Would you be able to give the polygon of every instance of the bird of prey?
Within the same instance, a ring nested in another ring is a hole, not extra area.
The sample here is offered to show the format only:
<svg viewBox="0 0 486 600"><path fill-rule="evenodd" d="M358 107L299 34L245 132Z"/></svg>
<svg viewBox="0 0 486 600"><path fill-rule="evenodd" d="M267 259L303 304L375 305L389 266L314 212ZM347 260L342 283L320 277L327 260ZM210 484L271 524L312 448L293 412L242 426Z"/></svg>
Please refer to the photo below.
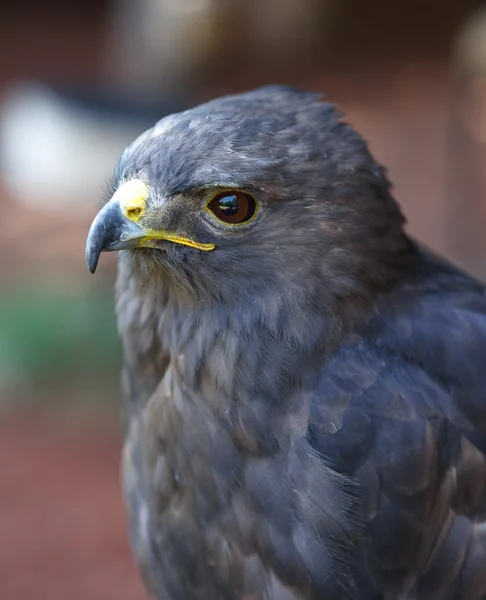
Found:
<svg viewBox="0 0 486 600"><path fill-rule="evenodd" d="M405 233L403 218L383 168L373 158L365 142L320 95L274 86L215 100L159 121L124 151L115 170L109 197L91 226L87 242L87 264L94 273L101 251L120 250L116 308L124 350L123 378L125 427L123 486L130 517L130 541L151 598L163 600L479 600L486 598L486 304L484 287L461 270L422 248Z"/></svg>

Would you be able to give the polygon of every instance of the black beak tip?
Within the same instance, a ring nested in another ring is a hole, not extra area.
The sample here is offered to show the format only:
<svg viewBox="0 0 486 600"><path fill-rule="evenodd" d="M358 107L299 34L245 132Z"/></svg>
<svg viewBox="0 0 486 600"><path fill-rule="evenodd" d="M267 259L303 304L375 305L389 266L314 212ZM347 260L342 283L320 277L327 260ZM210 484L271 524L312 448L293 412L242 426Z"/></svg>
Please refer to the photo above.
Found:
<svg viewBox="0 0 486 600"><path fill-rule="evenodd" d="M91 274L94 274L96 270L98 261L97 259L91 258L92 259L87 259L87 262L88 268Z"/></svg>
<svg viewBox="0 0 486 600"><path fill-rule="evenodd" d="M94 248L87 245L86 252L86 262L89 270L91 274L94 274L96 270L99 259L100 252L96 252Z"/></svg>
<svg viewBox="0 0 486 600"><path fill-rule="evenodd" d="M94 274L96 270L101 252L104 244L104 236L98 225L93 224L91 227L87 237L86 246L86 263L91 274Z"/></svg>

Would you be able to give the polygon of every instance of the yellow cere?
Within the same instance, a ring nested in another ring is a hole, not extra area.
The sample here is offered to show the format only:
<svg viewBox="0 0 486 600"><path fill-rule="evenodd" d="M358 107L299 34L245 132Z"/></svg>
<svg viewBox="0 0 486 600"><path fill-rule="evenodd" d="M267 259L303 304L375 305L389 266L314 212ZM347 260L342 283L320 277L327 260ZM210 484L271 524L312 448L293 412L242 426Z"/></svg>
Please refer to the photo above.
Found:
<svg viewBox="0 0 486 600"><path fill-rule="evenodd" d="M179 236L175 235L163 230L154 230L148 229L144 231L146 235L140 240L139 246L148 248L157 246L152 243L156 240L165 240L184 245L204 251L211 251L215 249L215 244L211 243L203 243Z"/></svg>
<svg viewBox="0 0 486 600"><path fill-rule="evenodd" d="M139 179L132 179L121 185L115 193L113 199L118 201L124 215L129 219L137 223L142 217L146 207L146 203L149 193L149 191L145 183Z"/></svg>

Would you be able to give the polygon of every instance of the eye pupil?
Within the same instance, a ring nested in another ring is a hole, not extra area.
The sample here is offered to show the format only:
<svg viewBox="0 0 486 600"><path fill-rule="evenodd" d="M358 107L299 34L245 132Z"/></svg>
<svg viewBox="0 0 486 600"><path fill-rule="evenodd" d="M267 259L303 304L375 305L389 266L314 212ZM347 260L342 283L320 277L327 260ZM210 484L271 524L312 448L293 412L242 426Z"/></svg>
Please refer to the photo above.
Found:
<svg viewBox="0 0 486 600"><path fill-rule="evenodd" d="M219 201L219 208L223 211L225 215L232 216L236 214L239 209L239 204L238 199L235 194L234 195L226 196L222 197Z"/></svg>
<svg viewBox="0 0 486 600"><path fill-rule="evenodd" d="M257 204L252 195L239 191L226 191L214 196L208 204L207 208L217 220L230 225L239 225L247 223L252 220L257 210Z"/></svg>

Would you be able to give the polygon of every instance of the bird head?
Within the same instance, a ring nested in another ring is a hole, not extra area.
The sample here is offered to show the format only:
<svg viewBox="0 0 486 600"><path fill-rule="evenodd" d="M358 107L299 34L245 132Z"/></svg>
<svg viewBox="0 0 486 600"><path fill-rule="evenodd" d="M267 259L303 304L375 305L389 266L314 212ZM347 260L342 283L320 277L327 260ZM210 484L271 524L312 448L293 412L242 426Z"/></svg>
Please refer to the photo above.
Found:
<svg viewBox="0 0 486 600"><path fill-rule="evenodd" d="M101 251L122 250L123 260L143 278L163 281L167 287L184 290L197 299L253 302L287 294L298 300L302 294L322 293L345 294L347 290L385 282L391 265L404 247L403 218L389 191L389 184L383 169L373 159L364 140L342 120L339 113L317 95L281 87L265 87L249 93L221 98L161 120L126 149L117 164L108 200L94 220L88 236L86 254L89 269L94 273Z"/></svg>

